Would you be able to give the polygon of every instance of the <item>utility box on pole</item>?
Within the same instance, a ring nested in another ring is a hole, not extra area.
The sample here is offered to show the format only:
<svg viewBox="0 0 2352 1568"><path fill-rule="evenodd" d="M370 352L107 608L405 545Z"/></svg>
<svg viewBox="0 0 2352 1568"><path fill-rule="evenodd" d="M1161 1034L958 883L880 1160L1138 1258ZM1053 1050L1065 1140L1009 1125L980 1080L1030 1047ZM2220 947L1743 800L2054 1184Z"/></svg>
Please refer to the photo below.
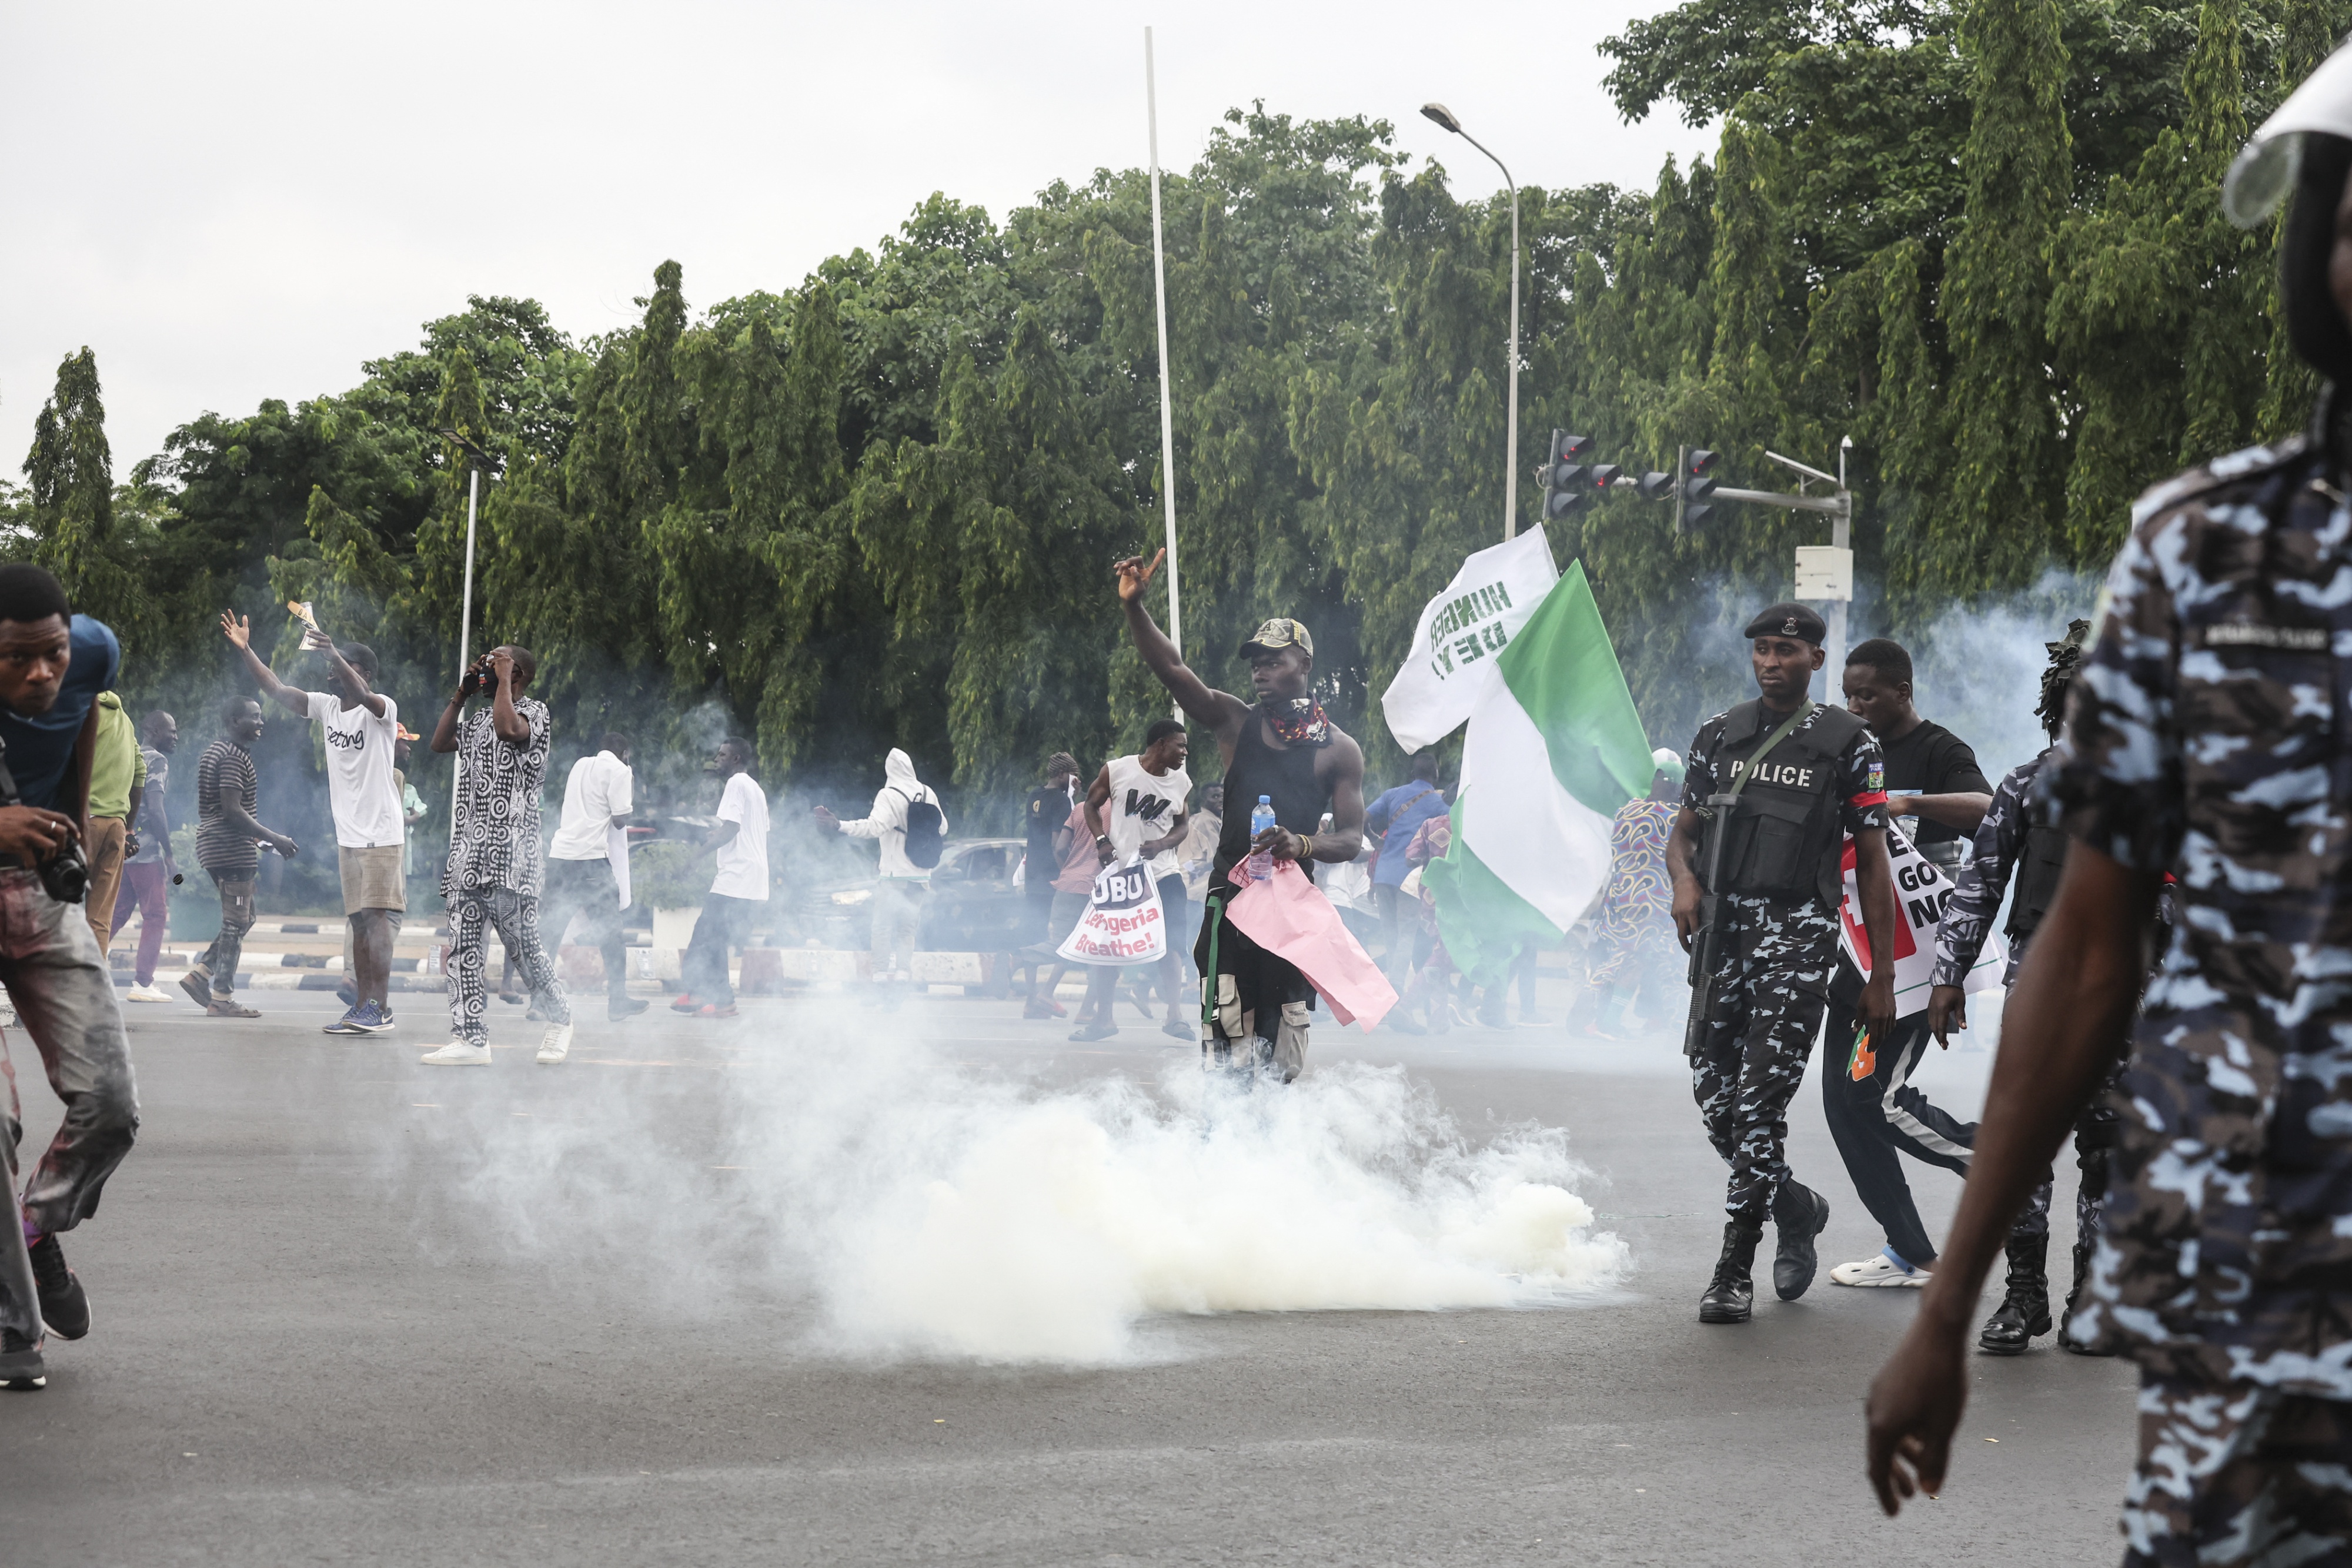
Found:
<svg viewBox="0 0 2352 1568"><path fill-rule="evenodd" d="M1853 598L1853 551L1839 547L1800 546L1795 550L1795 598L1801 601L1850 602Z"/></svg>

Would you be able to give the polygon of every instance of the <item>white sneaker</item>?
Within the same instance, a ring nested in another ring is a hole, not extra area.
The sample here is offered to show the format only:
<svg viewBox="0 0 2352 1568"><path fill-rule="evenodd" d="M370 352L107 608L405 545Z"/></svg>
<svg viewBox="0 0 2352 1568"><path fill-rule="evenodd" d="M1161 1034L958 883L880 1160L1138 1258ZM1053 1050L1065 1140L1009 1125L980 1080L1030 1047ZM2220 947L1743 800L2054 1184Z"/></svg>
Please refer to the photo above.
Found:
<svg viewBox="0 0 2352 1568"><path fill-rule="evenodd" d="M559 1064L566 1059L574 1027L570 1023L548 1025L536 1055L536 1061L541 1064Z"/></svg>
<svg viewBox="0 0 2352 1568"><path fill-rule="evenodd" d="M453 1041L424 1054L420 1061L429 1065L491 1065L491 1050L486 1045L475 1045L461 1041Z"/></svg>
<svg viewBox="0 0 2352 1568"><path fill-rule="evenodd" d="M1831 1270L1830 1276L1834 1284L1864 1288L1923 1288L1932 1277L1932 1270L1908 1267L1899 1262L1889 1253L1884 1251L1867 1260L1839 1264Z"/></svg>
<svg viewBox="0 0 2352 1568"><path fill-rule="evenodd" d="M135 986L126 991L124 999L131 1002L142 1003L168 1003L173 999L152 984L144 986Z"/></svg>

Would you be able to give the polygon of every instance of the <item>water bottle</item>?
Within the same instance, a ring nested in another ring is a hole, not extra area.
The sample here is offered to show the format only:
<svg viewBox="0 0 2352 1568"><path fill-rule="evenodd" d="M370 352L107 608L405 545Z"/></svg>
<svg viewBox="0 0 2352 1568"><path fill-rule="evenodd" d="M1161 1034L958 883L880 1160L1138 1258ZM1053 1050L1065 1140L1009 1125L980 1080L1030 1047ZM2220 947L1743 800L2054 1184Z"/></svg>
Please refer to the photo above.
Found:
<svg viewBox="0 0 2352 1568"><path fill-rule="evenodd" d="M1268 796L1261 794L1250 818L1251 841L1255 842L1259 835L1276 825L1276 815ZM1250 878L1254 881L1270 879L1273 873L1273 861L1270 852L1262 848L1253 850L1247 861Z"/></svg>

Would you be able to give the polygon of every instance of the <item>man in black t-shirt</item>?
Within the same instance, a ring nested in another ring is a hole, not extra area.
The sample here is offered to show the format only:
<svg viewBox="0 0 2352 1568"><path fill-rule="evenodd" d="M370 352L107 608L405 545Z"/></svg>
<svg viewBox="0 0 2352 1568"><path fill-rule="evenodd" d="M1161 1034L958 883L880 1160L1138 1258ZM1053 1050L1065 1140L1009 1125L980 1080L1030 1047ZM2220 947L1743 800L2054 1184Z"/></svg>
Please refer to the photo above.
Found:
<svg viewBox="0 0 2352 1568"><path fill-rule="evenodd" d="M1905 1176L1898 1152L1966 1176L1976 1128L1935 1106L1910 1081L1931 1038L1925 1009L1899 1018L1886 1036L1855 1051L1855 1007L1864 982L1855 966L1841 957L1832 986L1822 1080L1824 1114L1860 1199L1886 1233L1886 1244L1880 1255L1832 1268L1832 1282L1848 1286L1918 1288L1926 1283L1936 1256ZM1847 706L1875 735L1885 758L1888 809L1921 852L1952 879L1990 801L1991 790L1969 747L1951 732L1921 717L1913 703L1912 664L1906 650L1889 639L1872 639L1852 650L1843 676Z"/></svg>

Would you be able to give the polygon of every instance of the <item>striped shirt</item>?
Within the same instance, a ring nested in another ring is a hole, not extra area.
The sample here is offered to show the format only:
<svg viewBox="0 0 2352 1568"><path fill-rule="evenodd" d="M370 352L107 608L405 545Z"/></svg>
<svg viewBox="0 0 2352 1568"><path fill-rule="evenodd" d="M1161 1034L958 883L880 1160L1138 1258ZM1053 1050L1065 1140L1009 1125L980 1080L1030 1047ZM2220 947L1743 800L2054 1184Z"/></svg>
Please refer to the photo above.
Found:
<svg viewBox="0 0 2352 1568"><path fill-rule="evenodd" d="M208 873L249 873L258 869L258 854L255 840L232 826L225 807L231 799L239 802L249 819L257 808L257 776L249 752L226 737L208 747L199 761L196 784L198 815L197 852L199 862Z"/></svg>

